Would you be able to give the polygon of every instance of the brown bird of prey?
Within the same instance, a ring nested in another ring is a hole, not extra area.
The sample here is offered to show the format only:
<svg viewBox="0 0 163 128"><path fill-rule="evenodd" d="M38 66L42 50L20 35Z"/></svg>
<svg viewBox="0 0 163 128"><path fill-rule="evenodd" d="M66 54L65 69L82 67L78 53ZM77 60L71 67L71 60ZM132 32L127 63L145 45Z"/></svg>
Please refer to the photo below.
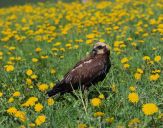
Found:
<svg viewBox="0 0 163 128"><path fill-rule="evenodd" d="M74 90L81 88L82 90L86 89L92 85L93 85L99 82L99 81L103 81L111 66L110 58L110 51L108 47L105 43L99 42L95 44L89 56L84 59L80 61L65 75L63 79L54 86L53 89L47 92L48 96L52 96L58 94L58 93L63 94L68 92L72 92Z"/></svg>

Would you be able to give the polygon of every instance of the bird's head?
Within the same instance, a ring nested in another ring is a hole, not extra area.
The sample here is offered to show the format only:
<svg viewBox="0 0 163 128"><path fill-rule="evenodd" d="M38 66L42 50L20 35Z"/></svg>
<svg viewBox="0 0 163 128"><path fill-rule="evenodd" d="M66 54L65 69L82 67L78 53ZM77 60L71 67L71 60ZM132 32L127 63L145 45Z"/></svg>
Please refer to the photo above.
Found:
<svg viewBox="0 0 163 128"><path fill-rule="evenodd" d="M102 42L97 42L94 46L92 52L92 53L96 55L103 54L107 54L105 53L110 54L110 51L108 45Z"/></svg>

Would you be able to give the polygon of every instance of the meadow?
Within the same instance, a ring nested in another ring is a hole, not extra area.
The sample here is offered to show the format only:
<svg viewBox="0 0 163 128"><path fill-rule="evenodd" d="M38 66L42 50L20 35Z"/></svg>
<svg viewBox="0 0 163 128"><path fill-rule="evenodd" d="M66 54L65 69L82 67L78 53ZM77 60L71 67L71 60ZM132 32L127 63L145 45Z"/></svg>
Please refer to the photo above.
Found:
<svg viewBox="0 0 163 128"><path fill-rule="evenodd" d="M112 1L86 2L88 3L72 2L67 3L61 2L41 2L10 6L0 8L0 128L33 128L37 127L44 128L163 128L163 77L162 73L163 67L163 61L162 57L163 53L163 4L162 0L116 0ZM88 91L82 93L79 89L74 92L75 97L71 94L66 94L62 96L49 98L45 93L52 88L58 80L61 80L66 72L78 61L85 57L91 51L94 44L99 41L107 43L111 51L111 60L112 66L107 76L104 81L100 82L95 86L91 86Z"/></svg>

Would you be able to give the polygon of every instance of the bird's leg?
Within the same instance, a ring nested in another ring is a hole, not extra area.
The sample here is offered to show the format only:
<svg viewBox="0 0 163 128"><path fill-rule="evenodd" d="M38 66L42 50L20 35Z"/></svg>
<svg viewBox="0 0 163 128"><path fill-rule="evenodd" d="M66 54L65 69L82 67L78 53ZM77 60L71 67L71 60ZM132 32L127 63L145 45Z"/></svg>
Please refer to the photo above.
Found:
<svg viewBox="0 0 163 128"><path fill-rule="evenodd" d="M86 91L87 87L84 85L81 86L81 90L83 93L85 89Z"/></svg>
<svg viewBox="0 0 163 128"><path fill-rule="evenodd" d="M82 92L84 95L85 96L89 95L88 94L88 86L86 84L82 86Z"/></svg>

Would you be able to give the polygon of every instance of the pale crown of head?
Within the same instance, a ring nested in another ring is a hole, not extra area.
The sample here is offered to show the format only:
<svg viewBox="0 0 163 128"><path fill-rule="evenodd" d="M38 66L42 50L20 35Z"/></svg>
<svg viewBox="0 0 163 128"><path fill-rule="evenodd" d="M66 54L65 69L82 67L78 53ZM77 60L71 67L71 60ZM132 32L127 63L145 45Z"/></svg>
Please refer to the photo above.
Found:
<svg viewBox="0 0 163 128"><path fill-rule="evenodd" d="M109 49L108 45L102 42L98 42L94 45L94 49L95 48L99 46L106 47L106 49L108 49L109 51Z"/></svg>
<svg viewBox="0 0 163 128"><path fill-rule="evenodd" d="M93 52L94 50L96 54L103 54L107 51L105 50L109 51L109 49L108 45L102 42L98 42L94 45L93 50Z"/></svg>

